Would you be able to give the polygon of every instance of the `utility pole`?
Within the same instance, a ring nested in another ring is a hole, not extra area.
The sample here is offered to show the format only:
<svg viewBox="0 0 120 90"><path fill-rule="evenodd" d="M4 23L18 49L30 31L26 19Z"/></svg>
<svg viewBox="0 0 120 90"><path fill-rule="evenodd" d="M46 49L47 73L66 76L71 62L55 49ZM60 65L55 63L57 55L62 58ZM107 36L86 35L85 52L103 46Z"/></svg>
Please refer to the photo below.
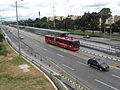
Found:
<svg viewBox="0 0 120 90"><path fill-rule="evenodd" d="M18 49L19 57L21 55L21 51L20 40L19 28L18 17L18 12L17 5L18 1L15 1L16 11L16 17L17 25L17 29L18 33L17 31L18 36L18 40L19 46L18 45L19 51ZM20 0L22 1L24 0Z"/></svg>
<svg viewBox="0 0 120 90"><path fill-rule="evenodd" d="M39 12L39 20L40 18L40 10Z"/></svg>
<svg viewBox="0 0 120 90"><path fill-rule="evenodd" d="M53 3L53 26L55 29L55 8Z"/></svg>

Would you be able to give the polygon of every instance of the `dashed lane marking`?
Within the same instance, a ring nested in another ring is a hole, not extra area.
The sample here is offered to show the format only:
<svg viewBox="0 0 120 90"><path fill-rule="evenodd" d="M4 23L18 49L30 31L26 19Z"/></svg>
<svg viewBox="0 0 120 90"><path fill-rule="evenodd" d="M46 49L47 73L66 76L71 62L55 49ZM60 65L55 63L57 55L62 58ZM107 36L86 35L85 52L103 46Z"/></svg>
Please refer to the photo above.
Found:
<svg viewBox="0 0 120 90"><path fill-rule="evenodd" d="M76 70L64 64L61 64L64 66L70 69L71 70Z"/></svg>
<svg viewBox="0 0 120 90"><path fill-rule="evenodd" d="M64 56L60 54L55 54L61 57L65 57Z"/></svg>
<svg viewBox="0 0 120 90"><path fill-rule="evenodd" d="M78 61L79 64L86 66L89 66L86 64L82 63Z"/></svg>
<svg viewBox="0 0 120 90"><path fill-rule="evenodd" d="M80 57L82 55L68 50L62 49L61 48L50 45L49 46L53 48L53 47L59 50L67 53L75 56ZM109 57L102 55L91 52L85 50L81 50L82 52L86 52L90 54L102 57L110 59L116 61L120 61L120 60L119 60L115 58ZM116 68L116 66L114 67L115 66L111 66L112 68Z"/></svg>
<svg viewBox="0 0 120 90"><path fill-rule="evenodd" d="M72 51L64 50L64 52L68 53L75 56L80 57L80 54L73 52Z"/></svg>
<svg viewBox="0 0 120 90"><path fill-rule="evenodd" d="M118 76L114 74L112 74L112 76L117 78L120 79L120 76Z"/></svg>
<svg viewBox="0 0 120 90"><path fill-rule="evenodd" d="M48 50L44 48L43 48L42 49L46 51Z"/></svg>
<svg viewBox="0 0 120 90"><path fill-rule="evenodd" d="M103 82L99 80L95 79L95 81L104 85L115 90L120 90L110 85Z"/></svg>

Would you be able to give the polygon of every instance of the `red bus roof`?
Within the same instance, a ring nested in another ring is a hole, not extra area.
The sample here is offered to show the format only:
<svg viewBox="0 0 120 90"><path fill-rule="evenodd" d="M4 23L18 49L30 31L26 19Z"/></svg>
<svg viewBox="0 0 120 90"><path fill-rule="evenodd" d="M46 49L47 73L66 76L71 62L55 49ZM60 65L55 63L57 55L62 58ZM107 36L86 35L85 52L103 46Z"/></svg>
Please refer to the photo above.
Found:
<svg viewBox="0 0 120 90"><path fill-rule="evenodd" d="M70 42L78 41L78 39L74 39L71 37L72 38L68 37L61 37L50 35L44 35L48 37L53 37L63 40L72 41Z"/></svg>

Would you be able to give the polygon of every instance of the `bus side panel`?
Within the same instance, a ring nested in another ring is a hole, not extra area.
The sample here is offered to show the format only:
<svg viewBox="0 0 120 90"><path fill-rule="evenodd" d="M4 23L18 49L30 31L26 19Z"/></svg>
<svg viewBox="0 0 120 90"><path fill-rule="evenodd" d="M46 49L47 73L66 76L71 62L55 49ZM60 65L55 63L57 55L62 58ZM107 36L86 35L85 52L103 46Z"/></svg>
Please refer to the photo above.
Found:
<svg viewBox="0 0 120 90"><path fill-rule="evenodd" d="M59 42L57 42L57 45L63 48L67 48L68 46L69 45Z"/></svg>
<svg viewBox="0 0 120 90"><path fill-rule="evenodd" d="M58 46L62 47L63 48L67 48L68 46L65 40L64 40L57 38L56 42Z"/></svg>
<svg viewBox="0 0 120 90"><path fill-rule="evenodd" d="M81 48L76 48L72 46L71 47L69 44L68 49L73 51L77 51Z"/></svg>

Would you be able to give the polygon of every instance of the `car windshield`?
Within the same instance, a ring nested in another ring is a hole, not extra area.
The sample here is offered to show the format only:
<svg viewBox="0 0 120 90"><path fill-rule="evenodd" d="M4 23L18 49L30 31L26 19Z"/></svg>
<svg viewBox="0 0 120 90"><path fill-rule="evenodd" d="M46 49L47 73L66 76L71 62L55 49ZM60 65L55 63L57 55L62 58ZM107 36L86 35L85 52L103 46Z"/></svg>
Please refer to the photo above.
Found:
<svg viewBox="0 0 120 90"><path fill-rule="evenodd" d="M103 65L107 65L107 64L103 62L104 63L100 63Z"/></svg>
<svg viewBox="0 0 120 90"><path fill-rule="evenodd" d="M99 64L105 65L106 63L102 60L99 59L97 60Z"/></svg>
<svg viewBox="0 0 120 90"><path fill-rule="evenodd" d="M97 60L100 65L101 63L102 65L103 61L99 60Z"/></svg>

